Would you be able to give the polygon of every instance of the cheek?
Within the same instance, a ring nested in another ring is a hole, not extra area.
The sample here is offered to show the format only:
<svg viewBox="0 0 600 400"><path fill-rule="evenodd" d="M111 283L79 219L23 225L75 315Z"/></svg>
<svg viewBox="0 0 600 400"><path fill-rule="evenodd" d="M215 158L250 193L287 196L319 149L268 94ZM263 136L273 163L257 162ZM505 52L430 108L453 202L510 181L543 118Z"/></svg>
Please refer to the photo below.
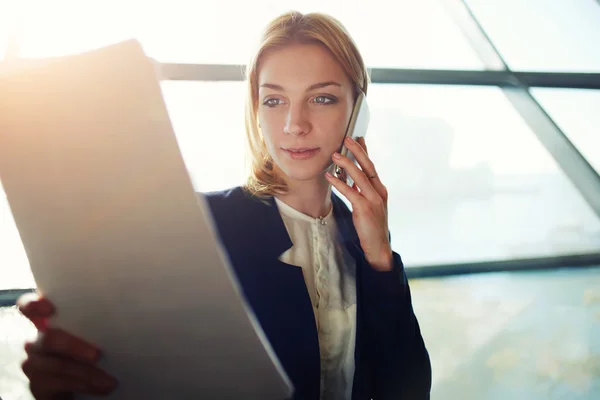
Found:
<svg viewBox="0 0 600 400"><path fill-rule="evenodd" d="M343 139L349 118L349 112L348 114L344 108L338 112L317 118L316 117L313 126L317 132L321 132L324 137L323 139L328 146L333 148L339 147Z"/></svg>
<svg viewBox="0 0 600 400"><path fill-rule="evenodd" d="M273 155L274 149L278 148L281 140L280 136L283 131L283 123L279 117L274 113L259 113L260 127L265 143L270 154Z"/></svg>

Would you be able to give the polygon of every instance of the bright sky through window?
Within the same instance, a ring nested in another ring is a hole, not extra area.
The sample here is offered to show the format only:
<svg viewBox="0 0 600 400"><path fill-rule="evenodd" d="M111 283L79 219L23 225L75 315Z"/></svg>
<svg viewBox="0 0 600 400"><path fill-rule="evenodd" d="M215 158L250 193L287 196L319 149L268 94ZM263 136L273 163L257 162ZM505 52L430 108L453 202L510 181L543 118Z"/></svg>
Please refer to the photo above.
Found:
<svg viewBox="0 0 600 400"><path fill-rule="evenodd" d="M392 237L408 266L412 265L584 253L600 247L600 223L499 88L426 85L373 85L368 93L373 116L368 139L370 151L390 189L390 226ZM261 28L271 18L290 9L326 12L338 18L351 31L369 67L483 70L484 66L438 0L371 0L367 6L365 0L150 1L128 0L0 0L0 61L7 50L9 34L17 37L21 57L40 57L73 54L131 38L139 39L148 55L162 62L245 64ZM503 53L512 67L600 69L600 52L590 50L600 42L600 24L592 25L590 16L600 17L600 6L591 0L501 0L494 1L468 0ZM198 191L216 190L244 182L243 84L239 82L200 82L162 81L161 86L183 156ZM565 95L572 91L533 91L575 144L588 147L597 144L594 119L585 116L597 109L598 93ZM27 258L0 185L0 289L33 286ZM598 167L598 152L589 147L582 152ZM561 30L544 36L539 33L550 28L554 17Z"/></svg>

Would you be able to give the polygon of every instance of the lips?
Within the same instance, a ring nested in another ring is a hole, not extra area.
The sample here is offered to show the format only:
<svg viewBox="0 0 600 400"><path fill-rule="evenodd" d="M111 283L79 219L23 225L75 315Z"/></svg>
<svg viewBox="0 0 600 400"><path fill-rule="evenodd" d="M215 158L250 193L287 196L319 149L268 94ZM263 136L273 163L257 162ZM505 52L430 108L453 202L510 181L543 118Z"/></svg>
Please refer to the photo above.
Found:
<svg viewBox="0 0 600 400"><path fill-rule="evenodd" d="M302 148L291 148L283 149L286 154L290 157L295 160L305 160L313 157L319 152L320 148L312 148L304 147Z"/></svg>
<svg viewBox="0 0 600 400"><path fill-rule="evenodd" d="M318 150L318 148L312 148L305 147L301 148L288 148L283 150L288 151L294 153L300 153L310 151Z"/></svg>

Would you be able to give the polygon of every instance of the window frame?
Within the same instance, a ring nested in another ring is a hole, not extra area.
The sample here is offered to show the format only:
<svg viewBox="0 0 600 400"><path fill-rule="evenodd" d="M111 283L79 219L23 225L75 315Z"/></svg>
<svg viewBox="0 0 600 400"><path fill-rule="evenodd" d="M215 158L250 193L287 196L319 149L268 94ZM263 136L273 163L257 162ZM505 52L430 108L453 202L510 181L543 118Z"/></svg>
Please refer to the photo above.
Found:
<svg viewBox="0 0 600 400"><path fill-rule="evenodd" d="M469 7L465 0L441 0L442 4L454 19L470 44L484 63L486 70L395 69L391 68L369 68L372 83L441 85L494 86L500 88L516 111L524 120L595 213L600 219L600 176L530 92L529 88L567 88L600 90L600 73L590 72L551 72L511 70ZM569 267L588 267L600 264L600 248L597 253L581 255L557 256L499 261L492 260L482 262L419 266L407 268L406 272L409 277L430 277L498 271L507 271ZM244 65L163 63L155 62L160 70L161 80L206 81L244 81ZM14 305L19 296L35 289L19 289L15 290L0 290L0 307ZM18 54L16 42L10 42L3 63L10 63Z"/></svg>

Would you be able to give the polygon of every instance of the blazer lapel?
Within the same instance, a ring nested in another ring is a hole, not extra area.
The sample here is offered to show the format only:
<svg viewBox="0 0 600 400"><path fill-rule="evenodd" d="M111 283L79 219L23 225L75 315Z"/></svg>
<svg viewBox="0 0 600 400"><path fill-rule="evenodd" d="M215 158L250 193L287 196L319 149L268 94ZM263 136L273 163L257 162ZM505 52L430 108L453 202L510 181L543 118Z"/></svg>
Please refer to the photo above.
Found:
<svg viewBox="0 0 600 400"><path fill-rule="evenodd" d="M368 286L364 279L370 272L371 267L366 262L359 238L353 223L352 213L341 199L332 193L332 199L334 214L338 228L339 236L345 247L352 256L356 263L356 288L357 304L355 354L354 353L355 367L354 380L352 394L352 399L363 399L368 397L369 393L372 393L368 358L369 354L368 349L368 340L366 332L364 332L363 316L365 311L364 299L362 293Z"/></svg>
<svg viewBox="0 0 600 400"><path fill-rule="evenodd" d="M274 199L262 202L240 190L233 195L236 207L223 207L222 220L215 214L222 239L227 249L244 293L282 365L296 389L294 399L319 399L320 381L320 356L317 330L312 306L301 267L287 264L279 260L279 256L293 245Z"/></svg>
<svg viewBox="0 0 600 400"><path fill-rule="evenodd" d="M318 399L320 395L320 357L318 335L312 306L301 267L287 264L279 260L280 255L293 245L274 199L262 201L248 194L239 187L229 192L207 196L223 243L227 249L245 296L286 372L296 389L294 399ZM353 390L353 399L362 398L369 392L369 374L367 362L366 339L362 328L363 308L361 299L364 285L365 265L364 257L357 234L352 221L352 214L340 198L332 193L333 210L338 228L338 236L356 262L357 280L357 326L355 356L355 376Z"/></svg>

